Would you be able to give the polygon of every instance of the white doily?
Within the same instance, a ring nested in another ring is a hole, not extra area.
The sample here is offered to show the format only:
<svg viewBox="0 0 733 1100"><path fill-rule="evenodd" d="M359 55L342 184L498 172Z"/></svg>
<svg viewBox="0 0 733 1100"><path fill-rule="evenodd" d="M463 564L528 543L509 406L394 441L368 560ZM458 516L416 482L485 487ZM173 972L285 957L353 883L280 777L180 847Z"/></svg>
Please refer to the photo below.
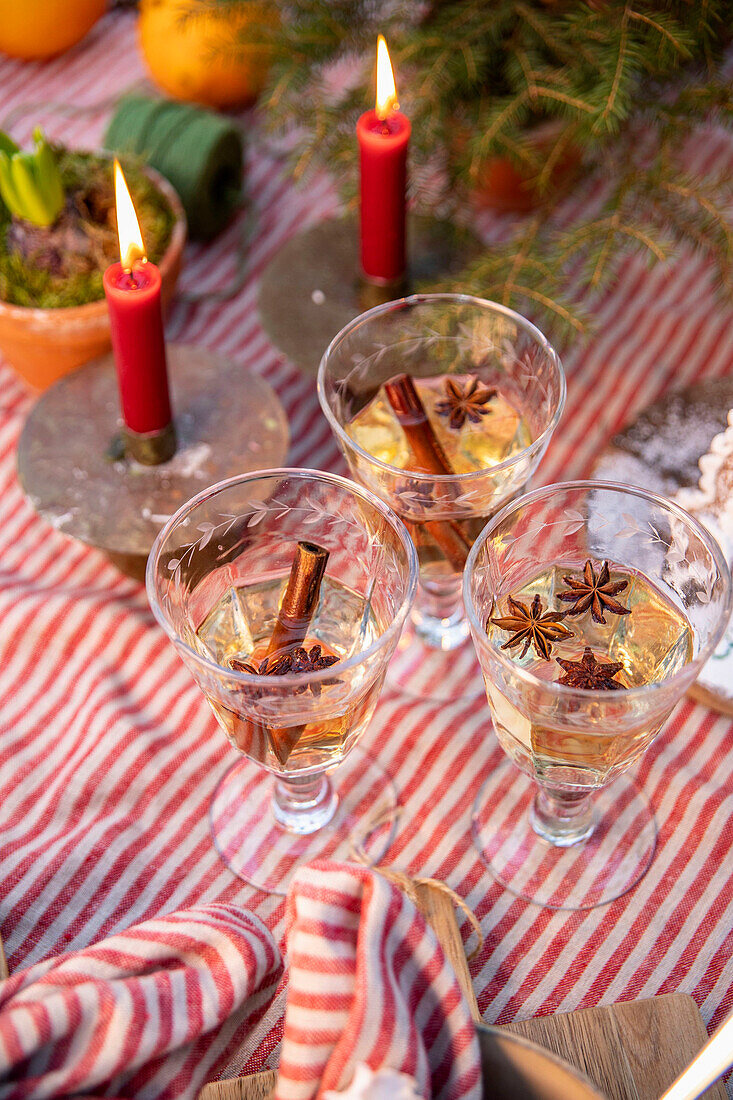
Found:
<svg viewBox="0 0 733 1100"><path fill-rule="evenodd" d="M710 531L720 544L729 563L733 562L733 408L728 413L728 425L726 429L714 437L707 452L699 459L700 477L697 487L678 490L673 498L676 503L692 514ZM706 673L710 671L715 676L715 662L729 655L733 649L733 619ZM723 674L724 686L730 690L730 669Z"/></svg>

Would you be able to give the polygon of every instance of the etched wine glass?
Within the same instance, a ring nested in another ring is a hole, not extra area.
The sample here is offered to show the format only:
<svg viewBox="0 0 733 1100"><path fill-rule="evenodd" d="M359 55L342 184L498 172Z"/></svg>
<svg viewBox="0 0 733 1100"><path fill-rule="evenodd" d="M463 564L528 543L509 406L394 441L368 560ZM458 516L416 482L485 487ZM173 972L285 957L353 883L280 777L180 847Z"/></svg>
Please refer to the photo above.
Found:
<svg viewBox="0 0 733 1100"><path fill-rule="evenodd" d="M421 578L412 614L388 673L388 680L410 694L454 701L480 690L481 679L462 604L461 576L473 541L490 516L525 487L542 456L561 415L565 398L565 380L559 358L544 336L528 321L502 305L459 294L415 295L371 309L348 324L332 341L319 365L318 388L320 403L356 480L384 499L403 518L417 547Z"/></svg>
<svg viewBox="0 0 733 1100"><path fill-rule="evenodd" d="M374 712L387 666L414 598L417 576L417 555L404 525L381 499L342 477L311 470L280 469L246 474L212 486L184 505L159 533L147 562L147 589L153 611L207 699L218 722L239 758L228 766L211 799L210 823L216 849L237 876L267 892L284 893L295 866L319 857L347 858L356 845L365 861L379 861L394 835L396 794L388 774L359 743Z"/></svg>
<svg viewBox="0 0 733 1100"><path fill-rule="evenodd" d="M601 905L625 893L646 873L656 846L656 823L646 797L627 772L648 748L717 645L731 616L731 579L719 544L698 521L671 502L643 489L590 480L544 487L511 502L491 520L472 547L464 578L464 596L497 737L508 759L496 761L477 797L473 817L474 842L491 873L512 893L552 908L583 909Z"/></svg>

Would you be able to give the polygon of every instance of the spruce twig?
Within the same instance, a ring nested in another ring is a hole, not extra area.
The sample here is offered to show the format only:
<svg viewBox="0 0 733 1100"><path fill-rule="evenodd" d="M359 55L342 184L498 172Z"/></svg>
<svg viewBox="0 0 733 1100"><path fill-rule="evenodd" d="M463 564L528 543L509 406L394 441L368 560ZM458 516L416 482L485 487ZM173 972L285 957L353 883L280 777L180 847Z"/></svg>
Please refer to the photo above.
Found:
<svg viewBox="0 0 733 1100"><path fill-rule="evenodd" d="M428 0L418 5L395 4L389 0L280 0L281 26L275 37L275 59L264 104L270 129L294 135L292 164L300 180L324 166L336 176L346 203L354 202L358 180L354 135L355 120L373 101L373 57L376 32L386 34L395 65L401 101L412 122L411 185L414 207L466 221L492 161L506 158L527 178L541 200L541 216L506 220L503 244L489 248L450 284L493 297L573 333L587 329L593 304L614 281L624 257L635 253L657 264L686 246L702 254L713 265L721 293L731 293L731 189L725 177L702 181L680 171L686 139L702 125L733 127L733 89L719 69L733 22L733 0L590 0L548 4L538 0ZM560 168L571 154L583 160L580 203L564 203L554 189ZM203 0L211 5L237 0Z"/></svg>

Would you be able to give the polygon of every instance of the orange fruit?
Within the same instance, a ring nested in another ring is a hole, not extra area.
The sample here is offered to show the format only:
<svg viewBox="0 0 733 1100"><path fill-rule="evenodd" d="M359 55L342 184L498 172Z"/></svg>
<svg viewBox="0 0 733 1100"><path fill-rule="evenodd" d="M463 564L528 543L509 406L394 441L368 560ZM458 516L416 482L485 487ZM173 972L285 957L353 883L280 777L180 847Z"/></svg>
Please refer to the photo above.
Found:
<svg viewBox="0 0 733 1100"><path fill-rule="evenodd" d="M0 0L0 51L19 59L42 59L63 52L83 38L104 12L107 6L107 0L35 0L31 3L23 3L18 0Z"/></svg>
<svg viewBox="0 0 733 1100"><path fill-rule="evenodd" d="M224 5L220 10L208 6L203 9L200 0L141 0L138 27L140 47L151 76L158 86L175 98L220 108L244 106L253 103L264 86L269 66L269 51L261 44L259 28L262 24L272 27L277 25L278 17L275 0L268 0L258 3L247 0L239 6ZM248 33L253 39L248 45Z"/></svg>

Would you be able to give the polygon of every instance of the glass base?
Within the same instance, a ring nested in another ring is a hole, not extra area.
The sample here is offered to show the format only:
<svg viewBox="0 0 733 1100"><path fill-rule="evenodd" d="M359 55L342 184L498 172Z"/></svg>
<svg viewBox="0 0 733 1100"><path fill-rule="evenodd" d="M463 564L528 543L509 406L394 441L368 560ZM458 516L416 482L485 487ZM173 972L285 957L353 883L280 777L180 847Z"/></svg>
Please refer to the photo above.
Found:
<svg viewBox="0 0 733 1100"><path fill-rule="evenodd" d="M358 848L360 861L370 866L381 861L394 838L396 830L398 801L395 787L387 772L368 754L357 746L331 773L314 804L314 814L310 824L316 828L305 835L292 832L277 820L273 799L278 779L246 758L241 758L227 768L214 791L209 810L210 827L215 847L222 860L238 878L267 893L285 895L296 868L315 859L353 859Z"/></svg>
<svg viewBox="0 0 733 1100"><path fill-rule="evenodd" d="M475 801L472 820L473 840L482 860L499 883L516 896L549 908L583 910L606 904L626 893L641 880L650 866L656 847L657 829L655 820L646 797L628 776L621 776L608 787L594 792L592 798L592 821L572 838L568 835L560 845L550 843L539 834L543 829L542 805L535 802L539 787L506 757L482 786Z"/></svg>
<svg viewBox="0 0 733 1100"><path fill-rule="evenodd" d="M447 639L453 643L450 647L431 644L411 621L406 624L394 655L388 666L386 678L387 684L413 697L450 703L463 701L484 694L484 685L480 668L472 641L467 635L467 621L461 615L460 626L453 625Z"/></svg>

